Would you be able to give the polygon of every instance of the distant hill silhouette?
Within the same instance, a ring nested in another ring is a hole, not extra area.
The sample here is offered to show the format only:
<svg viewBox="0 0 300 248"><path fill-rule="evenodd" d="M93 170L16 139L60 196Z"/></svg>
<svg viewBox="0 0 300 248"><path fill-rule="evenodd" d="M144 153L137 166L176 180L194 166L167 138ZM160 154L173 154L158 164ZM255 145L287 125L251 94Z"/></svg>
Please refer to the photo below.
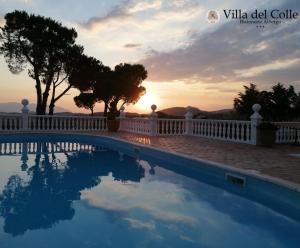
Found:
<svg viewBox="0 0 300 248"><path fill-rule="evenodd" d="M181 117L185 115L186 113L186 107L170 107L172 108L167 108L159 111L163 113L164 113L168 115L176 116ZM203 111L195 107L192 107L192 111L194 115L202 113L208 113L205 111Z"/></svg>
<svg viewBox="0 0 300 248"><path fill-rule="evenodd" d="M21 113L22 105L21 103L13 102L9 102L5 103L0 103L0 112L13 113ZM69 110L61 107L55 107L55 112L69 112ZM36 104L34 103L30 103L28 107L31 112L35 112L36 106Z"/></svg>
<svg viewBox="0 0 300 248"><path fill-rule="evenodd" d="M190 107L192 108L192 112L194 116L194 117L209 118L220 118L222 119L227 117L231 114L232 110L233 109L224 109L213 111L205 111L195 107ZM168 116L181 117L182 119L186 113L186 107L170 107L172 108L167 108L159 111L159 112Z"/></svg>

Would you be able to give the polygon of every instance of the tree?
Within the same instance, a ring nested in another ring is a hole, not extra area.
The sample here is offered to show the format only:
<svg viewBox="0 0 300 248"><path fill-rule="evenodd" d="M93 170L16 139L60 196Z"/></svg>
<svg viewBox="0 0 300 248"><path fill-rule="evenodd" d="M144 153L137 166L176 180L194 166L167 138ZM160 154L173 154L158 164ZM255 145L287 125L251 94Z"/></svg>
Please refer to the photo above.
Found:
<svg viewBox="0 0 300 248"><path fill-rule="evenodd" d="M91 112L92 117L94 113L94 108L97 101L97 99L93 93L79 93L81 94L75 97L74 96L74 101L77 107L82 108L89 109Z"/></svg>
<svg viewBox="0 0 300 248"><path fill-rule="evenodd" d="M0 49L0 53L4 55L10 71L13 73L19 73L28 67L28 75L35 80L37 104L36 114L45 114L50 90L52 85L55 93L57 88L63 81L60 76L66 77L66 68L71 69L65 63L75 54L82 55L83 48L75 45L75 40L77 36L75 29L62 26L62 24L49 18L33 15L29 15L24 11L15 11L5 15L6 25L1 28L0 37L1 44ZM63 90L63 95L69 90Z"/></svg>
<svg viewBox="0 0 300 248"><path fill-rule="evenodd" d="M72 88L77 88L82 92L91 89L95 83L98 74L102 72L107 69L102 63L102 62L92 57L89 57L85 55L80 53L81 52L75 49L70 52L69 56L61 66L61 70L60 75L64 78L60 81L54 81L53 83L51 100L49 106L49 114L53 114L55 105L56 102L63 96ZM56 97L56 88L64 82L67 83L67 87L59 94Z"/></svg>
<svg viewBox="0 0 300 248"><path fill-rule="evenodd" d="M253 104L258 103L262 106L261 114L265 120L278 121L282 121L291 120L300 116L300 92L299 96L295 91L294 87L292 86L285 88L283 84L279 83L272 87L272 91L259 91L254 83L249 86L244 86L245 91L239 93L239 97L234 99L234 108L237 113L240 117L248 119L253 112L252 108Z"/></svg>
<svg viewBox="0 0 300 248"><path fill-rule="evenodd" d="M108 71L105 73L100 75L99 79L96 83L95 88L95 95L100 99L104 101L105 105L104 113L106 116L108 108L113 117L115 116L119 110L118 107L119 102L122 101L121 106L132 103L135 104L146 91L145 87L141 86L141 84L147 77L147 72L143 65L137 64L132 64L134 65L123 63L125 64L120 64L115 67L114 71Z"/></svg>
<svg viewBox="0 0 300 248"><path fill-rule="evenodd" d="M293 99L295 99L296 95L295 91L293 86L288 86L290 87L286 88L280 83L279 83L272 87L272 93L271 91L272 97L272 105L273 103L272 109L273 119L278 121L282 121L292 119L293 117Z"/></svg>
<svg viewBox="0 0 300 248"><path fill-rule="evenodd" d="M249 118L249 117L253 111L252 108L253 104L258 103L260 98L260 92L255 84L250 84L250 86L243 86L244 88L244 92L240 92L238 95L238 97L234 99L234 108L237 113L242 117L245 118Z"/></svg>
<svg viewBox="0 0 300 248"><path fill-rule="evenodd" d="M293 116L296 118L294 119L299 119L300 117L300 91L299 93L294 95L292 102L292 106Z"/></svg>
<svg viewBox="0 0 300 248"><path fill-rule="evenodd" d="M108 67L107 67L97 74L97 78L95 82L90 89L95 95L97 99L98 102L104 101L104 116L107 116L108 109L109 103L114 94L114 71L113 71Z"/></svg>

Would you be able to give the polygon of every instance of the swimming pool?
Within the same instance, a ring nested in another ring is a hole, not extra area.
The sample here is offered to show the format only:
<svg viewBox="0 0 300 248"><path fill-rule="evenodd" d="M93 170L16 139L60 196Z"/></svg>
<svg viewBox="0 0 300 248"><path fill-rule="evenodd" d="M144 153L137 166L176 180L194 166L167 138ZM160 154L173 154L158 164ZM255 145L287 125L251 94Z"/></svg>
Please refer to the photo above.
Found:
<svg viewBox="0 0 300 248"><path fill-rule="evenodd" d="M174 154L170 154L144 146L140 146L110 138L84 135L64 135L46 134L36 135L0 135L0 248L30 247L172 247L298 247L300 240L300 195L297 191L227 168L213 165Z"/></svg>

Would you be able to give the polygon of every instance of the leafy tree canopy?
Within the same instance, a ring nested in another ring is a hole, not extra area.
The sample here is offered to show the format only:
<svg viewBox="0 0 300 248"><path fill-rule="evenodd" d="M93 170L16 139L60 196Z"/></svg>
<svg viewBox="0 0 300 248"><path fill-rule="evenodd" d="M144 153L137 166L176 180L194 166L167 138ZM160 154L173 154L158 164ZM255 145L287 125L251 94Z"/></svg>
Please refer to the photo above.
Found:
<svg viewBox="0 0 300 248"><path fill-rule="evenodd" d="M250 117L253 112L252 108L253 104L258 103L262 106L262 115L265 120L280 121L292 120L300 117L300 93L296 93L294 87L290 86L286 88L283 84L279 83L272 87L271 91L260 91L255 84L250 84L250 86L244 86L244 92L240 92L237 98L234 99L234 108L240 118L247 119Z"/></svg>
<svg viewBox="0 0 300 248"><path fill-rule="evenodd" d="M92 93L82 93L75 97L74 96L74 101L77 107L82 108L83 108L87 109L91 111L91 112L92 117L94 113L94 108L97 101L97 100L94 94Z"/></svg>
<svg viewBox="0 0 300 248"><path fill-rule="evenodd" d="M62 26L62 24L52 19L37 15L28 14L24 11L15 11L5 15L6 22L0 33L0 53L4 56L9 68L12 73L18 73L27 68L29 76L35 80L36 84L37 108L36 110L37 114L46 114L49 93L52 89L52 95L49 107L49 113L53 114L55 104L71 87L84 88L83 84L90 81L92 74L89 69L94 66L98 67L102 66L101 62L83 54L83 47L75 44L75 40L77 36L75 29ZM83 78L81 72L86 71L87 77ZM66 85L65 88L58 90L61 85Z"/></svg>

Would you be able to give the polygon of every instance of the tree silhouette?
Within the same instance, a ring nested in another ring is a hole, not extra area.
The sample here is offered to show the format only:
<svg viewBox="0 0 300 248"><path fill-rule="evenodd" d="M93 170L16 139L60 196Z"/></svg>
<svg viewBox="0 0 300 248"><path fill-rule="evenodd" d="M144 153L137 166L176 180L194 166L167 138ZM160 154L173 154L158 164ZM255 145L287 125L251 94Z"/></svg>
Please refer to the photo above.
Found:
<svg viewBox="0 0 300 248"><path fill-rule="evenodd" d="M289 86L287 89L283 84L279 83L272 87L272 91L259 91L255 84L250 84L250 86L244 86L245 92L240 92L238 97L234 99L234 108L240 117L244 119L248 119L253 112L252 108L253 104L258 103L262 106L261 112L265 120L278 121L284 121L299 118L300 114L300 93L297 94L293 86Z"/></svg>
<svg viewBox="0 0 300 248"><path fill-rule="evenodd" d="M296 94L293 86L288 86L290 87L286 88L281 84L279 83L272 87L272 93L271 91L272 97L272 105L273 103L272 109L273 119L276 120L281 121L288 120L292 118L293 110L292 111L293 105L293 101L295 98Z"/></svg>
<svg viewBox="0 0 300 248"><path fill-rule="evenodd" d="M36 110L37 114L45 114L50 89L53 81L55 81L62 69L60 64L68 57L69 49L84 50L80 47L75 46L75 40L77 36L76 31L62 26L62 24L51 19L40 16L29 15L24 11L15 11L5 15L6 24L1 30L0 38L2 42L0 49L1 54L3 54L5 58L9 68L12 73L19 73L27 67L29 76L35 80L36 84L37 107ZM42 91L42 85L44 85L44 91Z"/></svg>
<svg viewBox="0 0 300 248"><path fill-rule="evenodd" d="M244 88L244 92L241 92L238 94L238 98L235 98L234 101L234 108L237 113L242 117L244 118L248 118L251 114L253 112L252 109L253 104L258 103L258 102L260 98L260 92L255 84L250 84L250 86L243 86Z"/></svg>
<svg viewBox="0 0 300 248"><path fill-rule="evenodd" d="M92 93L80 93L78 96L74 97L74 101L77 107L82 108L89 109L91 112L92 117L94 113L94 108L97 101L97 100L94 94Z"/></svg>
<svg viewBox="0 0 300 248"><path fill-rule="evenodd" d="M143 65L137 64L132 64L134 65L124 63L117 65L113 71L108 71L102 74L100 74L94 88L94 92L97 98L105 103L104 110L104 114L106 117L108 109L112 116L116 116L118 111L118 104L121 100L122 102L121 106L132 103L135 104L146 91L145 87L141 86L141 84L147 77L147 72Z"/></svg>
<svg viewBox="0 0 300 248"><path fill-rule="evenodd" d="M50 93L51 91L51 97L49 107L49 115L54 114L55 103L73 87L80 89L87 88L95 81L95 74L104 69L102 63L96 59L83 54L83 47L75 44L75 40L77 36L75 29L62 26L62 24L49 18L33 15L29 15L24 11L15 11L5 15L6 25L1 29L0 36L0 40L2 44L0 47L0 53L4 55L9 68L12 73L19 73L28 67L28 75L35 80L35 84L37 101L36 113L41 115L45 114Z"/></svg>

